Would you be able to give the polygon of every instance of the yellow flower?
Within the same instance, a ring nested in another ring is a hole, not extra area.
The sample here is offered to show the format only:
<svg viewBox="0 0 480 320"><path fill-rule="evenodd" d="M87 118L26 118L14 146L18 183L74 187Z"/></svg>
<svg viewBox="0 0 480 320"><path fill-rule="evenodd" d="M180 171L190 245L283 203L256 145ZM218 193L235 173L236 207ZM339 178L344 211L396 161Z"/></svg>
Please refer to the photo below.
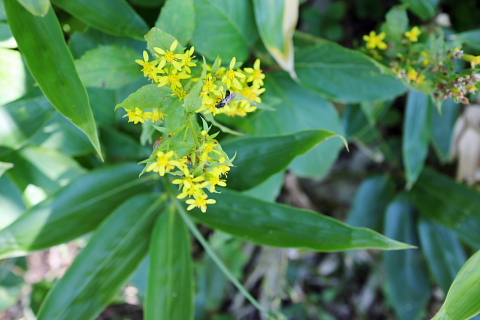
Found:
<svg viewBox="0 0 480 320"><path fill-rule="evenodd" d="M182 87L181 80L190 78L192 76L180 71L179 75L178 73L177 75L177 70L175 68L170 75L160 77L158 80L158 87L162 87L168 84L170 84L172 90L175 90L175 88L180 88Z"/></svg>
<svg viewBox="0 0 480 320"><path fill-rule="evenodd" d="M388 45L382 40L385 38L386 34L385 32L381 32L378 36L375 31L371 31L369 35L364 35L363 38L367 43L366 46L369 49L374 49L378 47L379 49L383 50L387 49Z"/></svg>
<svg viewBox="0 0 480 320"><path fill-rule="evenodd" d="M478 65L480 64L480 56L474 56L470 62L471 63L471 67L474 68Z"/></svg>
<svg viewBox="0 0 480 320"><path fill-rule="evenodd" d="M151 118L154 122L155 121L163 120L164 117L168 115L164 113L163 113L161 109L154 109L152 113Z"/></svg>
<svg viewBox="0 0 480 320"><path fill-rule="evenodd" d="M184 53L181 58L182 60L182 64L185 69L187 73L191 73L191 71L190 67L193 67L198 65L190 61L196 57L191 55L194 53L194 47L192 46L189 50Z"/></svg>
<svg viewBox="0 0 480 320"><path fill-rule="evenodd" d="M420 74L419 72L414 69L410 67L408 70L407 76L409 80L414 81L419 84L423 83L425 79L425 76Z"/></svg>
<svg viewBox="0 0 480 320"><path fill-rule="evenodd" d="M225 180L221 179L218 177L214 175L210 175L209 179L207 181L206 180L209 191L213 193L213 192L217 192L215 188L216 185L224 187L226 186Z"/></svg>
<svg viewBox="0 0 480 320"><path fill-rule="evenodd" d="M418 41L418 37L421 33L420 29L416 26L411 29L411 30L406 32L405 35L411 42L416 42Z"/></svg>
<svg viewBox="0 0 480 320"><path fill-rule="evenodd" d="M254 68L244 68L244 71L249 74L250 74L246 80L246 82L252 82L253 80L253 84L259 86L263 86L264 83L263 80L265 76L260 68L260 59L256 59L255 63L254 64Z"/></svg>
<svg viewBox="0 0 480 320"><path fill-rule="evenodd" d="M128 115L129 119L128 122L134 122L134 124L137 124L138 122L143 123L150 118L150 113L148 112L144 113L143 110L142 110L137 107L134 111L127 109L125 109L127 113L127 114L122 117L127 117Z"/></svg>
<svg viewBox="0 0 480 320"><path fill-rule="evenodd" d="M143 51L143 56L144 60L136 60L134 61L144 67L141 71L144 73L144 77L147 77L153 80L155 80L157 73L164 73L163 68L162 70L163 65L158 66L160 67L155 66L156 62L150 62L149 60L149 56L147 52L148 51Z"/></svg>
<svg viewBox="0 0 480 320"><path fill-rule="evenodd" d="M187 208L187 210L191 210L196 207L197 207L201 209L201 211L205 213L207 208L207 204L212 204L216 203L216 200L212 199L207 199L208 196L205 194L201 196L194 197L194 199L190 199L185 202L190 205Z"/></svg>
<svg viewBox="0 0 480 320"><path fill-rule="evenodd" d="M152 171L157 172L161 175L159 176L164 176L166 172L172 171L175 167L176 166L181 164L177 161L171 159L174 155L174 151L170 151L166 153L162 151L157 151L156 157L156 161L152 163L148 166L146 170L147 172Z"/></svg>
<svg viewBox="0 0 480 320"><path fill-rule="evenodd" d="M238 80L240 78L244 78L245 76L244 74L234 70L233 69L236 63L236 59L234 56L231 61L229 67L229 69L222 78L222 82L228 86L229 90L233 86L239 89L243 88Z"/></svg>
<svg viewBox="0 0 480 320"><path fill-rule="evenodd" d="M261 100L259 97L259 95L263 93L266 89L265 88L259 89L259 87L255 85L254 86L248 87L246 87L241 90L241 94L247 98L248 99L257 102L261 102Z"/></svg>
<svg viewBox="0 0 480 320"><path fill-rule="evenodd" d="M175 54L174 51L178 45L178 41L176 40L175 40L170 47L170 50L164 50L160 48L154 46L154 50L161 55L157 57L162 61L165 61L172 64L178 71L182 71L182 67L178 60L182 58L184 56L181 54Z"/></svg>
<svg viewBox="0 0 480 320"><path fill-rule="evenodd" d="M181 100L185 99L185 98L187 94L188 93L180 88L175 88L173 91L173 92L172 96L176 95L180 98L178 99Z"/></svg>
<svg viewBox="0 0 480 320"><path fill-rule="evenodd" d="M424 59L422 63L425 66L431 63L431 60L430 60L428 52L424 51L420 53L422 54L421 55L425 58Z"/></svg>

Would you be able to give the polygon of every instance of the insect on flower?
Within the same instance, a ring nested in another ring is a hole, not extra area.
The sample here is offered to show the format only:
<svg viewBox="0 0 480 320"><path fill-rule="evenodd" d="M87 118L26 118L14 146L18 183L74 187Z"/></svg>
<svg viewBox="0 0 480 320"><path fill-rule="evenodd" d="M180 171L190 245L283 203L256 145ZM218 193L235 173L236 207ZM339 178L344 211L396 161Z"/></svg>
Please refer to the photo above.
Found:
<svg viewBox="0 0 480 320"><path fill-rule="evenodd" d="M222 108L235 98L236 94L235 92L231 93L228 89L226 92L226 95L224 99L216 104L216 108Z"/></svg>

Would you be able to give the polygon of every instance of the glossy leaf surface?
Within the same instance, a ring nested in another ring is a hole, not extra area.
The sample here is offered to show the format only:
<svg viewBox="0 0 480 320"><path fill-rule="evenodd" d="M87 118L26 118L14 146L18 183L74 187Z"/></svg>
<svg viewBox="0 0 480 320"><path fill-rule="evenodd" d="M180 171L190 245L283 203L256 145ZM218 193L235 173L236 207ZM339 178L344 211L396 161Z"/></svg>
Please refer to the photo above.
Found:
<svg viewBox="0 0 480 320"><path fill-rule="evenodd" d="M124 284L135 270L148 252L150 236L155 220L163 208L162 202L157 195L149 194L143 194L135 196L121 204L98 228L86 247L80 253L63 277L59 280L48 294L41 307L38 316L38 320L53 320L57 319L84 320L94 319L116 296Z"/></svg>
<svg viewBox="0 0 480 320"><path fill-rule="evenodd" d="M145 183L145 178L137 178L142 168L135 164L123 164L97 170L83 176L74 181L40 203L30 208L18 219L6 228L0 231L0 259L3 258L24 255L32 251L41 250L76 238L96 228L118 205L122 201L135 194L151 190L151 186Z"/></svg>
<svg viewBox="0 0 480 320"><path fill-rule="evenodd" d="M217 229L258 244L280 247L289 247L306 248L325 252L367 248L372 248L384 250L410 248L406 244L391 240L374 231L364 228L353 228L339 221L321 214L280 204L275 204L256 199L228 189L223 189L222 193L212 195L212 199L216 199L217 203L209 206L207 212L203 213L197 209L190 211L191 215L199 221Z"/></svg>
<svg viewBox="0 0 480 320"><path fill-rule="evenodd" d="M167 0L163 6L159 16L155 24L155 26L167 32L176 38L181 43L186 44L191 40L195 27L195 19L194 0Z"/></svg>

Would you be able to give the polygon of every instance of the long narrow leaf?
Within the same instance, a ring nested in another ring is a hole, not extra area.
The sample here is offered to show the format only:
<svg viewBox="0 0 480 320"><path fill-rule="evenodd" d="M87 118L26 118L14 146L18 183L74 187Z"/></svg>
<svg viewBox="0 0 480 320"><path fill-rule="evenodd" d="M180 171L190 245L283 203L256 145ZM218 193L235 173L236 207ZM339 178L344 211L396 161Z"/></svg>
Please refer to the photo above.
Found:
<svg viewBox="0 0 480 320"><path fill-rule="evenodd" d="M139 39L143 39L143 35L148 31L148 26L143 20L125 0L105 1L107 0L51 0L54 4L60 7L74 16L97 29L116 36L126 36Z"/></svg>
<svg viewBox="0 0 480 320"><path fill-rule="evenodd" d="M144 179L137 178L142 168L134 164L124 164L98 170L81 177L59 191L42 202L27 210L22 216L0 232L0 259L4 258L24 255L32 251L44 249L71 240L95 229L111 212L122 201L135 194L151 190L151 186L147 185Z"/></svg>
<svg viewBox="0 0 480 320"><path fill-rule="evenodd" d="M389 239L370 229L351 227L339 221L324 215L310 211L279 204L274 204L253 198L231 190L223 189L221 194L212 195L212 198L216 199L217 203L209 206L206 214L196 209L189 212L199 221L212 227L239 237L245 240L264 245L279 247L291 247L306 248L326 252L370 248L385 250L412 248L409 245Z"/></svg>
<svg viewBox="0 0 480 320"><path fill-rule="evenodd" d="M30 71L40 87L53 106L87 135L100 156L101 152L95 122L86 91L76 71L72 56L65 42L62 30L52 7L45 17L34 16L24 8L15 0L4 0L5 9L10 27L21 51L24 56Z"/></svg>
<svg viewBox="0 0 480 320"><path fill-rule="evenodd" d="M193 263L191 254L190 237L188 229L180 215L171 209L170 212L164 212L157 220L152 236L150 246L150 264L148 288L145 309L145 320L170 319L179 319L186 320L193 319L194 303L193 268Z"/></svg>
<svg viewBox="0 0 480 320"><path fill-rule="evenodd" d="M142 194L129 199L116 209L109 218L104 221L90 241L86 248L79 254L67 272L55 285L46 298L41 307L38 316L38 320L86 320L93 319L115 298L122 286L136 269L147 253L152 229L156 218L163 209L162 200L157 195L149 194Z"/></svg>

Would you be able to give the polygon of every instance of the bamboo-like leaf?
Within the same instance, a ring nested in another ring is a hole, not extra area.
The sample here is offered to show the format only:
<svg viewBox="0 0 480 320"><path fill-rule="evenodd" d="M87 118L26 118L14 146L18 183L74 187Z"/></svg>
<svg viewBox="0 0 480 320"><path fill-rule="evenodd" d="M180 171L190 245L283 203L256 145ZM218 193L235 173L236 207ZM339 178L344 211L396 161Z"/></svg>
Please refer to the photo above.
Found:
<svg viewBox="0 0 480 320"><path fill-rule="evenodd" d="M145 183L145 178L137 178L142 167L130 163L99 169L83 176L74 181L43 201L27 210L22 216L0 232L0 259L17 256L21 256L33 251L40 250L74 239L96 228L118 205L122 201L135 194L151 190L151 186Z"/></svg>
<svg viewBox="0 0 480 320"><path fill-rule="evenodd" d="M116 36L126 36L139 39L143 39L143 35L148 31L148 26L143 20L128 3L127 1L123 0L108 1L104 0L51 0L54 4L60 7L74 16L97 29Z"/></svg>
<svg viewBox="0 0 480 320"><path fill-rule="evenodd" d="M179 319L186 320L193 319L194 303L193 268L193 263L191 253L190 238L189 231L182 218L177 212L170 210L169 212L165 212L158 218L152 235L150 247L150 263L148 289L145 307L145 320L170 319Z"/></svg>
<svg viewBox="0 0 480 320"><path fill-rule="evenodd" d="M279 204L274 204L247 196L229 189L223 189L221 194L211 194L217 203L209 206L205 214L197 209L190 211L191 215L199 221L212 227L239 237L245 240L264 245L279 247L290 247L305 248L327 252L355 249L370 248L385 250L406 249L412 246L392 240L372 230L364 228L354 228L330 217L310 211Z"/></svg>
<svg viewBox="0 0 480 320"><path fill-rule="evenodd" d="M38 320L87 320L94 319L115 297L123 285L130 277L147 253L152 229L156 218L163 209L163 200L154 194L142 194L129 199L122 204L103 222L87 245L77 257L67 272L55 285L44 300L38 315Z"/></svg>
<svg viewBox="0 0 480 320"><path fill-rule="evenodd" d="M38 16L45 16L50 8L50 1L48 0L17 0L20 4L32 14Z"/></svg>
<svg viewBox="0 0 480 320"><path fill-rule="evenodd" d="M294 59L293 36L298 20L299 0L278 0L272 1L254 0L254 8L257 25L261 39L267 49L281 67L290 74L292 78L296 78L294 66Z"/></svg>
<svg viewBox="0 0 480 320"><path fill-rule="evenodd" d="M87 135L100 156L101 152L95 122L86 91L76 71L72 56L65 42L63 33L58 20L52 8L48 12L45 17L34 16L25 9L15 0L4 0L5 9L12 32L18 44L20 50L24 56L30 71L45 95L56 109L77 126Z"/></svg>

